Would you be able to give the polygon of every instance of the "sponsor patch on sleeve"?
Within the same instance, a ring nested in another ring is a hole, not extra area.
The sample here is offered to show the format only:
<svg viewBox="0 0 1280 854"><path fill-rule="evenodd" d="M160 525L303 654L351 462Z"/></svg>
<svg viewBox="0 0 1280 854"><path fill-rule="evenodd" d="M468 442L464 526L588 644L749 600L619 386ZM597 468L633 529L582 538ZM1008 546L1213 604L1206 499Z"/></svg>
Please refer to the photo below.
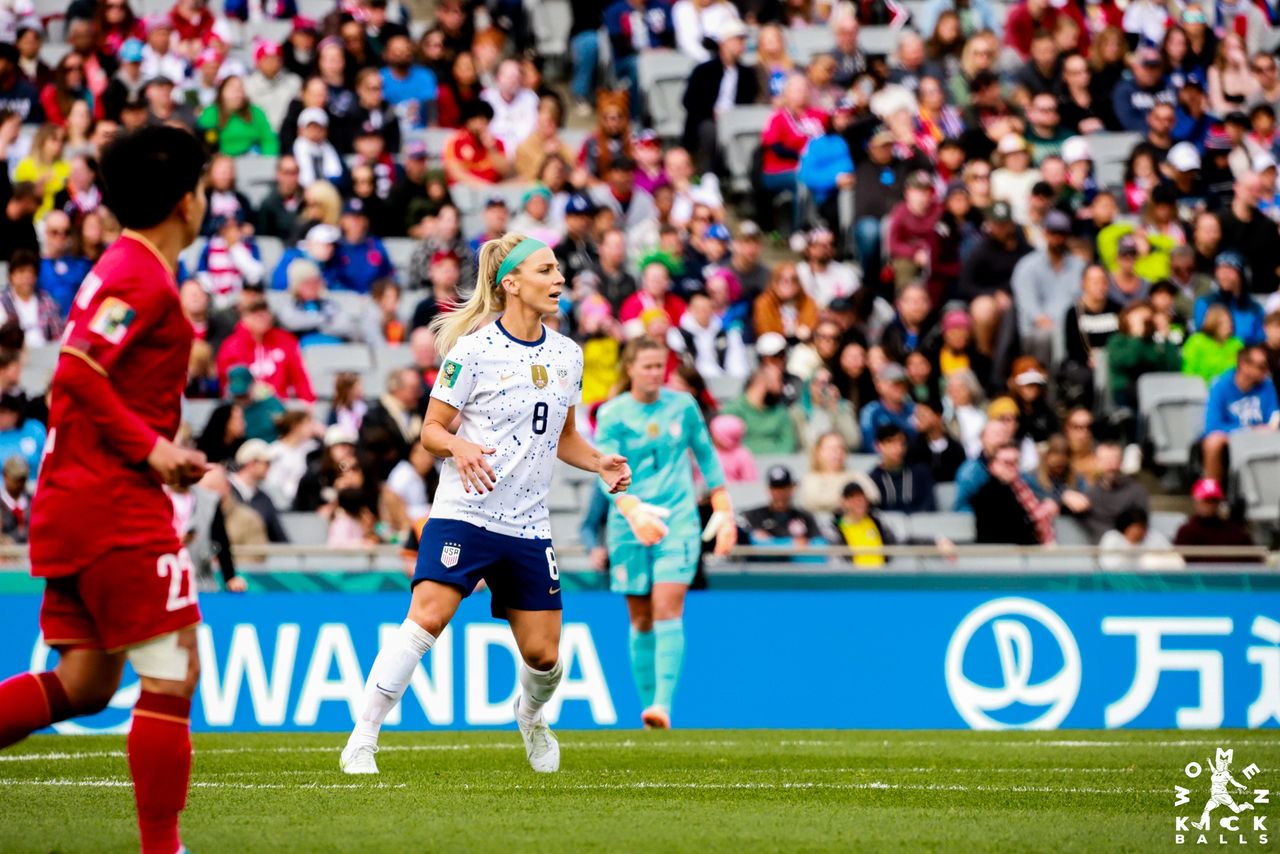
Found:
<svg viewBox="0 0 1280 854"><path fill-rule="evenodd" d="M136 316L136 311L130 305L115 297L107 297L101 304L89 326L91 331L113 344L119 344L123 340Z"/></svg>
<svg viewBox="0 0 1280 854"><path fill-rule="evenodd" d="M450 388L454 387L463 368L460 363L450 360L446 360L441 370L440 377L440 381L445 387Z"/></svg>

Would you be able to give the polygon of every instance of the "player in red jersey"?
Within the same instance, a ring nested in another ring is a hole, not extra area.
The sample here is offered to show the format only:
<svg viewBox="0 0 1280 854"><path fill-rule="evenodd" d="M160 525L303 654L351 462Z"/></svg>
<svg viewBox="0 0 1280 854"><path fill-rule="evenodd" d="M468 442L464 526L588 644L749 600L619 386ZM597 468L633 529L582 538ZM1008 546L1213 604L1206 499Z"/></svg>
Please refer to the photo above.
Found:
<svg viewBox="0 0 1280 854"><path fill-rule="evenodd" d="M202 454L175 446L193 329L183 314L174 277L179 253L196 237L206 206L202 183L205 159L201 144L188 132L168 127L149 127L121 138L106 149L101 162L107 202L126 229L84 279L71 310L52 387L48 440L31 512L30 552L33 575L47 579L39 622L45 641L60 652L54 671L21 674L0 683L0 749L58 721L103 710L118 688L125 661L131 662L142 683L127 744L144 854L182 852L177 819L185 804L191 765L189 710L199 673L195 629L200 620L193 566L173 531L172 507L162 485L197 480L207 468Z"/></svg>

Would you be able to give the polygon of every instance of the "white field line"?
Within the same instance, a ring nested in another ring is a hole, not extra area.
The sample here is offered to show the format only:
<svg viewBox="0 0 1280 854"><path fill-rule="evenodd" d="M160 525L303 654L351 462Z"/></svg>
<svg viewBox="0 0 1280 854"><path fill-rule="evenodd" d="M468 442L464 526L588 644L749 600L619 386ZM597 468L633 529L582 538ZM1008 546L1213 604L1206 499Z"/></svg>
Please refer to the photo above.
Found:
<svg viewBox="0 0 1280 854"><path fill-rule="evenodd" d="M1103 774L1112 775L1136 773L1139 769L1125 768L1038 768L1034 767L993 769L968 767L899 767L879 765L875 766L853 767L772 768L766 769L734 768L730 767L701 769L694 773L716 775L770 775L775 776L841 774L990 774L995 773L1033 775L1038 773L1061 774ZM271 777L280 775L309 776L326 773L327 769L287 769L289 770L203 772L198 776L205 778ZM459 772L474 776L487 776L496 777L527 776L525 770L493 769ZM603 773L610 777L629 777L637 772L616 769ZM585 770L570 773L576 775L592 775L600 772ZM1153 773L1157 769L1148 769Z"/></svg>
<svg viewBox="0 0 1280 854"><path fill-rule="evenodd" d="M558 791L649 790L881 790L1034 794L1060 795L1065 794L1115 795L1122 794L1168 794L1166 789L1058 787L1040 786L1004 786L925 783L919 784L888 783L880 781L864 782L821 782L817 781L708 783L698 782L636 781L621 783L585 783L562 785L553 784L537 786L518 784L488 785L460 784L459 789L476 792L508 792L513 789L552 793ZM260 784L196 780L190 786L199 789L341 790L387 789L405 790L408 786L404 784ZM112 778L55 778L42 780L0 780L0 787L11 786L66 788L132 788L131 780Z"/></svg>

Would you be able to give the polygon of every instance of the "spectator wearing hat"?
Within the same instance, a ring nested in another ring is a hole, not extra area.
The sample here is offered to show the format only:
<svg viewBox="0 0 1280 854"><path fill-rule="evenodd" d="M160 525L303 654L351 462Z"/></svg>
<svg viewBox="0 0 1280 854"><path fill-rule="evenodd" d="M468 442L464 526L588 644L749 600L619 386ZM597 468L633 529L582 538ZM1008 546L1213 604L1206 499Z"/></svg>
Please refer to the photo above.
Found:
<svg viewBox="0 0 1280 854"><path fill-rule="evenodd" d="M1030 149L1023 136L1011 132L1001 139L996 150L1000 165L991 175L991 190L993 199L1009 203L1015 223L1025 225L1029 220L1029 206L1032 187L1042 179L1039 170L1033 168Z"/></svg>
<svg viewBox="0 0 1280 854"><path fill-rule="evenodd" d="M820 530L816 521L811 514L797 507L794 502L796 483L791 471L785 466L779 464L770 466L766 473L769 501L765 506L748 510L743 513L743 524L751 531L751 541L758 545L783 545L801 548L811 544L822 542Z"/></svg>
<svg viewBox="0 0 1280 854"><path fill-rule="evenodd" d="M535 237L552 246L558 240L559 234L555 227L551 209L552 197L551 191L543 185L535 184L522 195L518 212L507 229Z"/></svg>
<svg viewBox="0 0 1280 854"><path fill-rule="evenodd" d="M900 158L896 152L894 134L887 128L881 127L873 131L866 145L866 157L856 159L853 238L864 273L872 280L877 279L881 268L882 220L888 216L901 199L907 177L916 167L915 160ZM860 150L851 143L850 150L856 154Z"/></svg>
<svg viewBox="0 0 1280 854"><path fill-rule="evenodd" d="M827 433L834 433L841 437L845 448L861 448L862 442L856 410L851 402L843 397L837 384L832 369L825 364L821 364L814 371L802 388L798 399L792 406L802 444L811 450ZM820 324L815 340L819 343L819 355L826 339L837 336L834 323Z"/></svg>
<svg viewBox="0 0 1280 854"><path fill-rule="evenodd" d="M1165 161L1162 170L1169 180L1168 186L1177 204L1180 219L1186 221L1191 219L1195 212L1210 208L1211 199L1208 188L1201 174L1202 158L1194 142L1182 141L1174 145Z"/></svg>
<svg viewBox="0 0 1280 854"><path fill-rule="evenodd" d="M418 213L431 202L426 187L428 172L428 153L426 144L420 140L412 140L405 145L401 174L392 187L385 204L386 232L379 235L383 237L402 237L407 235L409 228L418 224L422 218Z"/></svg>
<svg viewBox="0 0 1280 854"><path fill-rule="evenodd" d="M1057 332L1062 326L1067 312L1079 296L1081 280L1085 269L1085 262L1069 250L1068 241L1072 231L1071 219L1063 212L1052 208L1044 218L1045 248L1034 251L1019 260L1012 273L1011 286L1023 351L1037 355L1044 362L1052 361L1056 352L1061 346L1057 339Z"/></svg>
<svg viewBox="0 0 1280 854"><path fill-rule="evenodd" d="M1244 284L1245 260L1235 251L1226 251L1219 254L1215 266L1214 291L1198 298L1194 303L1193 326L1198 329L1202 328L1206 315L1212 306L1221 306L1230 312L1235 336L1247 345L1261 344L1265 337L1263 326L1263 308L1249 296Z"/></svg>
<svg viewBox="0 0 1280 854"><path fill-rule="evenodd" d="M463 183L472 186L487 186L497 183L510 175L513 169L503 142L495 137L489 128L494 115L494 109L486 100L467 106L462 115L462 128L445 144L444 161L446 175L450 184Z"/></svg>
<svg viewBox="0 0 1280 854"><path fill-rule="evenodd" d="M266 274L256 242L247 234L241 214L230 215L216 215L211 223L212 234L202 250L196 268L196 277L211 296L216 310L225 309L237 303L241 290L247 287L262 288Z"/></svg>
<svg viewBox="0 0 1280 854"><path fill-rule="evenodd" d="M747 424L747 430L743 443L753 455L794 453L799 446L795 425L783 395L783 370L775 364L767 364L760 367L753 373L741 395L725 404L721 413L738 416Z"/></svg>
<svg viewBox="0 0 1280 854"><path fill-rule="evenodd" d="M1032 250L1022 230L1013 220L1012 207L1005 202L995 202L987 212L984 233L971 252L963 261L957 287L959 296L968 301L975 326L975 338L980 352L991 354L996 350L997 333L1006 314L1013 308L1012 275L1017 263Z"/></svg>
<svg viewBox="0 0 1280 854"><path fill-rule="evenodd" d="M249 439L242 444L235 454L236 471L228 476L235 501L252 509L259 515L265 525L268 540L273 543L288 543L289 539L280 520L279 513L268 493L261 488L271 467L272 453L268 444L260 439Z"/></svg>
<svg viewBox="0 0 1280 854"><path fill-rule="evenodd" d="M760 227L752 220L744 220L739 223L730 244L730 258L727 266L737 279L741 288L741 300L749 305L766 289L771 274L769 268L760 261L762 234Z"/></svg>
<svg viewBox="0 0 1280 854"><path fill-rule="evenodd" d="M303 240L296 246L286 249L272 276L270 288L282 291L288 289L288 271L291 263L296 259L303 258L313 261L321 270L328 288L340 287L339 268L337 261L337 247L342 238L342 232L337 226L324 223L318 223L307 230Z"/></svg>
<svg viewBox="0 0 1280 854"><path fill-rule="evenodd" d="M38 288L51 296L58 305L62 318L67 315L79 286L93 265L88 259L75 254L71 231L72 221L62 209L55 209L46 215L44 222L44 243L38 279Z"/></svg>
<svg viewBox="0 0 1280 854"><path fill-rule="evenodd" d="M173 84L186 78L188 61L177 50L178 41L172 38L173 32L172 24L167 15L156 14L147 16L144 20L145 34L145 41L141 63L142 78L147 81L161 77L165 78Z"/></svg>
<svg viewBox="0 0 1280 854"><path fill-rule="evenodd" d="M1201 444L1205 476L1221 483L1226 477L1226 454L1230 434L1246 430L1275 428L1278 408L1277 393L1270 374L1270 365L1263 347L1256 345L1248 345L1238 353L1235 368L1219 377L1210 387L1205 409L1205 432Z"/></svg>
<svg viewBox="0 0 1280 854"><path fill-rule="evenodd" d="M973 319L964 308L951 308L942 315L937 334L926 337L923 350L933 366L933 373L944 382L954 374L968 370L978 382L981 388L991 383L991 361L976 348Z"/></svg>
<svg viewBox="0 0 1280 854"><path fill-rule="evenodd" d="M190 129L195 129L195 115L185 101L175 100L175 82L166 76L149 77L143 89L146 109L145 124L149 126L172 124L179 124ZM126 100L121 118L122 124L130 130L129 113L135 103L131 100Z"/></svg>
<svg viewBox="0 0 1280 854"><path fill-rule="evenodd" d="M340 181L346 173L346 167L336 148L328 139L329 115L323 108L309 107L301 112L298 119L298 138L293 142L292 153L299 166L299 182L304 189L316 181L323 180L333 182Z"/></svg>
<svg viewBox="0 0 1280 854"><path fill-rule="evenodd" d="M281 399L298 399L310 403L316 399L296 339L288 332L275 326L271 312L265 299L259 297L242 303L240 322L218 350L218 365L220 379L225 385L229 369L235 365L248 365L255 379L270 386Z"/></svg>
<svg viewBox="0 0 1280 854"><path fill-rule="evenodd" d="M880 368L875 374L875 386L880 398L865 405L860 412L860 427L863 438L863 450L867 452L874 451L874 442L879 428L887 424L895 425L905 433L909 440L915 436L915 425L912 417L915 404L909 395L909 378L902 366L891 361Z"/></svg>
<svg viewBox="0 0 1280 854"><path fill-rule="evenodd" d="M344 290L364 294L369 293L375 281L385 278L395 279L396 271L381 240L369 233L369 219L364 208L352 199L344 208L341 220L342 238L335 253L338 286Z"/></svg>
<svg viewBox="0 0 1280 854"><path fill-rule="evenodd" d="M30 475L30 465L25 457L16 454L5 458L3 465L3 487L0 491L0 541L9 544L23 544L28 542L30 515L30 500L25 491Z"/></svg>
<svg viewBox="0 0 1280 854"><path fill-rule="evenodd" d="M1171 135L1175 143L1189 142L1198 151L1203 148L1210 132L1221 120L1210 112L1204 85L1197 73L1186 76L1178 91L1178 100L1174 124Z"/></svg>
<svg viewBox="0 0 1280 854"><path fill-rule="evenodd" d="M903 200L895 206L890 215L887 226L887 240L897 291L911 283L927 282L931 301L940 300L945 286L955 279L959 264L940 267L941 239L938 224L943 212L942 204L936 197L932 178L925 172L917 171L907 179Z"/></svg>
<svg viewBox="0 0 1280 854"><path fill-rule="evenodd" d="M58 342L63 330L62 312L56 301L46 292L39 288L40 257L36 252L25 249L14 250L9 260L9 285L0 295L0 323L14 323L23 331L26 347L36 347Z"/></svg>
<svg viewBox="0 0 1280 854"><path fill-rule="evenodd" d="M1248 293L1269 294L1276 290L1278 281L1276 269L1280 264L1280 241L1276 240L1276 223L1262 214L1258 207L1261 189L1260 179L1254 172L1247 172L1236 179L1230 208L1220 215L1222 234L1221 248L1233 250L1248 261Z"/></svg>
<svg viewBox="0 0 1280 854"><path fill-rule="evenodd" d="M1194 512L1179 528L1175 535L1173 545L1180 547L1222 546L1227 547L1253 546L1255 543L1246 525L1221 513L1225 496L1218 480L1207 477L1196 482L1191 492L1194 503ZM1251 562L1249 558L1238 555L1197 554L1184 556L1187 563L1240 562Z"/></svg>
<svg viewBox="0 0 1280 854"><path fill-rule="evenodd" d="M130 38L121 44L117 57L119 65L103 94L103 116L114 121L119 121L124 104L129 100L140 99L146 80L142 68L145 49L143 41L139 38Z"/></svg>
<svg viewBox="0 0 1280 854"><path fill-rule="evenodd" d="M797 354L788 350L788 341L777 333L764 333L757 338L755 347L760 367L775 366L782 374L782 402L788 406L794 406L801 399L803 388L802 380L790 370L790 364Z"/></svg>
<svg viewBox="0 0 1280 854"><path fill-rule="evenodd" d="M1149 46L1138 50L1128 71L1112 92L1112 106L1121 128L1126 131L1140 133L1147 131L1147 116L1157 103L1176 104L1176 95L1164 80L1163 60L1158 50Z"/></svg>
<svg viewBox="0 0 1280 854"><path fill-rule="evenodd" d="M1028 442L1038 445L1045 442L1060 429L1059 421L1048 399L1048 375L1042 364L1033 356L1023 355L1013 361L1008 386L1008 393L1018 406L1018 425L1014 438L1019 442Z"/></svg>
<svg viewBox="0 0 1280 854"><path fill-rule="evenodd" d="M739 20L728 20L714 35L718 43L716 55L698 65L691 73L682 101L686 118L682 142L684 147L695 156L700 172L716 172L720 161L716 131L716 115L737 105L754 104L760 99L759 83L756 75L741 65L741 60L746 51L747 28Z"/></svg>
<svg viewBox="0 0 1280 854"><path fill-rule="evenodd" d="M1051 499L1038 499L1020 475L1020 455L1017 445L1007 444L996 449L990 458L988 479L973 495L971 503L975 524L975 542L981 544L1003 544L1027 546L1051 545L1055 542L1053 520L1059 508Z"/></svg>
<svg viewBox="0 0 1280 854"><path fill-rule="evenodd" d="M258 39L253 44L254 71L245 78L244 87L248 100L261 109L273 129L283 125L290 104L300 95L302 84L301 78L284 67L282 46L276 42Z"/></svg>

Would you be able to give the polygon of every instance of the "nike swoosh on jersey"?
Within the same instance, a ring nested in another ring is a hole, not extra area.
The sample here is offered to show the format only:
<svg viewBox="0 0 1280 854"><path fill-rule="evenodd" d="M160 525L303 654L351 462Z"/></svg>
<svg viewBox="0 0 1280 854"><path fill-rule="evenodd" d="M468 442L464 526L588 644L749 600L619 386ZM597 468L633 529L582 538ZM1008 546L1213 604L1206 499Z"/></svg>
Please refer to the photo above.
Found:
<svg viewBox="0 0 1280 854"><path fill-rule="evenodd" d="M554 595L560 592L561 588L559 586L554 588L549 588L548 595Z"/></svg>
<svg viewBox="0 0 1280 854"><path fill-rule="evenodd" d="M510 379L516 375L513 372L508 374L502 374L499 376L499 380L504 382Z"/></svg>

